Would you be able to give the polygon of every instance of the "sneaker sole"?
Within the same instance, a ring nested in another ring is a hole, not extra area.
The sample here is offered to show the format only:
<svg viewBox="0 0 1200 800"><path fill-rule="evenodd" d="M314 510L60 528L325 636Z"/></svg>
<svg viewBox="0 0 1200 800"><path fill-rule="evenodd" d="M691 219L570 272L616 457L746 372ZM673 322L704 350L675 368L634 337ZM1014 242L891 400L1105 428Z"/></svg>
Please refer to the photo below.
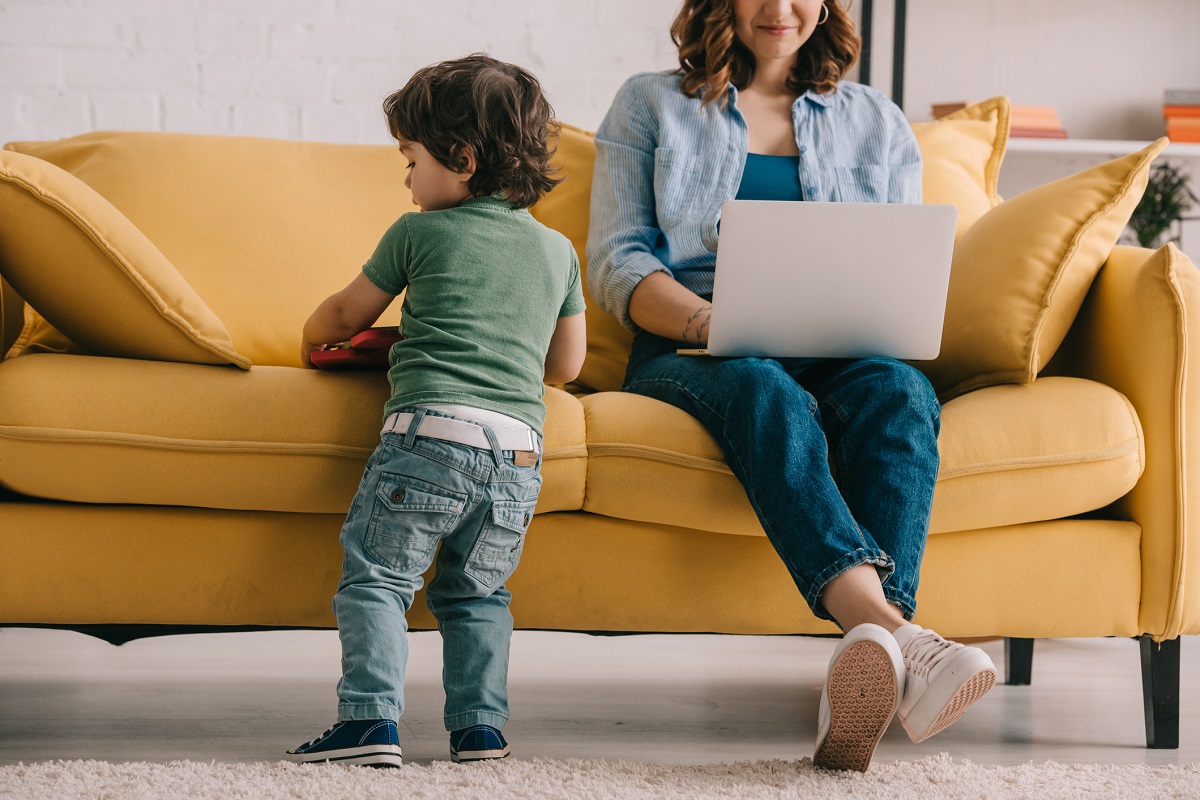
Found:
<svg viewBox="0 0 1200 800"><path fill-rule="evenodd" d="M287 753L288 760L299 763L322 763L378 767L399 767L403 766L401 747L393 745L380 745L371 747L350 748L319 754L301 754Z"/></svg>
<svg viewBox="0 0 1200 800"><path fill-rule="evenodd" d="M893 662L886 650L876 642L862 641L844 650L831 670L828 682L830 721L829 733L814 754L813 765L826 769L864 772L868 769L874 750L896 711L900 695Z"/></svg>
<svg viewBox="0 0 1200 800"><path fill-rule="evenodd" d="M996 672L992 670L984 670L975 674L962 685L949 700L927 730L923 732L910 728L906 719L900 719L912 742L919 743L933 736L956 722L972 704L981 698L992 689L996 681Z"/></svg>
<svg viewBox="0 0 1200 800"><path fill-rule="evenodd" d="M458 763L488 760L496 760L506 758L511 754L507 747L502 749L494 750L466 751L461 752L451 751L451 761Z"/></svg>

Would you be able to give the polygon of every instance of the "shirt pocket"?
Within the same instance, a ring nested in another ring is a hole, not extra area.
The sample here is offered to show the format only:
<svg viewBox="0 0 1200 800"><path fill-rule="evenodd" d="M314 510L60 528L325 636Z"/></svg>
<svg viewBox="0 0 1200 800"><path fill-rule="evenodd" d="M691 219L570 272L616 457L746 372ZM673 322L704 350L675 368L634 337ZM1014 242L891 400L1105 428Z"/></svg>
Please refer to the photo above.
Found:
<svg viewBox="0 0 1200 800"><path fill-rule="evenodd" d="M835 199L841 202L881 203L887 201L888 179L888 172L886 167L879 165L866 165L854 167L834 167Z"/></svg>
<svg viewBox="0 0 1200 800"><path fill-rule="evenodd" d="M514 573L525 539L527 529L533 517L536 500L520 501L495 501L465 565L465 572L489 590L497 588Z"/></svg>
<svg viewBox="0 0 1200 800"><path fill-rule="evenodd" d="M364 546L368 554L383 566L398 572L421 573L431 564L435 547L445 533L460 522L468 496L413 477L383 472L378 483Z"/></svg>
<svg viewBox="0 0 1200 800"><path fill-rule="evenodd" d="M665 232L674 228L686 220L695 208L699 199L701 175L698 164L699 160L695 153L671 148L660 147L655 150L654 163L654 188L659 226Z"/></svg>

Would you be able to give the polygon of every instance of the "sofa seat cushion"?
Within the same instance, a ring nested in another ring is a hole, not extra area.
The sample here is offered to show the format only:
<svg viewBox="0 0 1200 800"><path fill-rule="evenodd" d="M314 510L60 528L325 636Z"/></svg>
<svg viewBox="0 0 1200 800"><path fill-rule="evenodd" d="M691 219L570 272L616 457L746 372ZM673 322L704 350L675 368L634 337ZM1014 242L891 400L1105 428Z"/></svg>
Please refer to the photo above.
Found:
<svg viewBox="0 0 1200 800"><path fill-rule="evenodd" d="M944 405L939 446L941 461L930 532L960 531L1063 518L1101 508L1128 493L1140 476L1144 461L1143 433L1133 408L1123 395L1101 384L1077 378L1054 377L1027 384L991 387L967 394ZM761 535L762 530L739 482L727 467L717 444L693 417L671 406L639 395L611 392L585 396L582 400L587 420L589 464L584 510L613 517L727 533Z"/></svg>
<svg viewBox="0 0 1200 800"><path fill-rule="evenodd" d="M388 386L384 373L329 373L286 367L254 367L247 371L221 367L55 354L36 354L0 362L0 484L26 495L67 501L190 506L223 509L345 514L356 490L368 458L377 444ZM586 474L583 410L577 399L561 390L547 388L546 405L544 483L537 511L580 509Z"/></svg>

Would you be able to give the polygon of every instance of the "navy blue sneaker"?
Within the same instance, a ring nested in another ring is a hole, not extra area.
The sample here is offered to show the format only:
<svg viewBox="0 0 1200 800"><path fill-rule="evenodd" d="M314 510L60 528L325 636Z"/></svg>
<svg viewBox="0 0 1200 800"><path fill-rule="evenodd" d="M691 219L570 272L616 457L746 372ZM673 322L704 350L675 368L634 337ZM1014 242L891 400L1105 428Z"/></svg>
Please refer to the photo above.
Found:
<svg viewBox="0 0 1200 800"><path fill-rule="evenodd" d="M490 726L481 724L450 732L451 758L453 762L462 762L501 759L509 755L509 746L499 730Z"/></svg>
<svg viewBox="0 0 1200 800"><path fill-rule="evenodd" d="M293 761L305 763L323 762L381 767L398 767L402 765L402 757L396 722L389 720L340 721L320 736L287 752L287 756Z"/></svg>

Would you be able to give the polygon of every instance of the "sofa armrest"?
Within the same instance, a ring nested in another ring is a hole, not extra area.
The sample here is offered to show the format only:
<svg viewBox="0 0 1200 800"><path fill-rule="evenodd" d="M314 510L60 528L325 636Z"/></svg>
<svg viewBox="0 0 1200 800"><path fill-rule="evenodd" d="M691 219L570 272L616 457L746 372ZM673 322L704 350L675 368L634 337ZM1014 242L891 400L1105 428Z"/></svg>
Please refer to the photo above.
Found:
<svg viewBox="0 0 1200 800"><path fill-rule="evenodd" d="M1136 487L1112 508L1113 512L1142 526L1142 580L1141 629L1159 640L1200 632L1200 550L1190 539L1189 530L1200 535L1200 361L1200 275L1186 255L1170 244L1156 251L1135 247L1116 246L1097 278L1051 370L1103 382L1126 395L1138 413L1145 439L1144 471Z"/></svg>

